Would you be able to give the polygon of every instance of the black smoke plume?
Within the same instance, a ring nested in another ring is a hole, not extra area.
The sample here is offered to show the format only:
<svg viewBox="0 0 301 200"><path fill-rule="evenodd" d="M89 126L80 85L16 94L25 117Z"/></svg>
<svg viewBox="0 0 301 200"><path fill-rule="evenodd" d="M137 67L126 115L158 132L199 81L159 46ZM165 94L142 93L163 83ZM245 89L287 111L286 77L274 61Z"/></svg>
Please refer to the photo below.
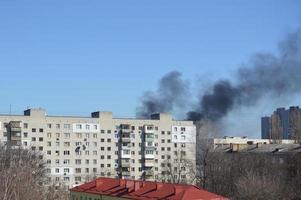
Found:
<svg viewBox="0 0 301 200"><path fill-rule="evenodd" d="M187 119L197 121L205 118L214 121L219 121L229 113L233 109L239 106L253 106L262 98L268 96L271 98L287 97L301 92L301 29L288 35L286 39L279 44L279 53L276 55L259 53L252 56L249 62L243 66L239 68L236 74L231 80L223 79L216 82L210 87L205 90L206 92L200 95L196 107L187 113ZM181 80L179 72L172 72L164 77L160 82L160 86L157 92L148 94L142 98L142 108L140 108L142 116L147 116L153 112L172 112L174 105L182 103L187 92L185 82ZM169 81L162 81L166 79L171 79L173 84L170 84Z"/></svg>
<svg viewBox="0 0 301 200"><path fill-rule="evenodd" d="M189 92L189 86L188 82L183 80L181 77L181 73L177 71L172 71L164 76L159 83L159 87L156 92L149 91L145 92L141 99L141 106L137 108L137 116L145 118L148 118L151 114L159 112L171 112L177 107L183 107L186 100L185 99Z"/></svg>

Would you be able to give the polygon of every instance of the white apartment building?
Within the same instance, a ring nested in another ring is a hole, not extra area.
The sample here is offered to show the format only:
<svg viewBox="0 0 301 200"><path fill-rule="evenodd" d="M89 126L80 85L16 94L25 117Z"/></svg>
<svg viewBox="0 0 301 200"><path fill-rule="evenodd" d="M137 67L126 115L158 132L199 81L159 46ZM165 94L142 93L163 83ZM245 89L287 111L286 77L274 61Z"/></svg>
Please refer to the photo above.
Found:
<svg viewBox="0 0 301 200"><path fill-rule="evenodd" d="M40 152L47 165L47 171L50 180L59 183L63 182L67 185L72 186L88 181L96 177L115 177L133 179L169 181L170 177L164 177L165 173L170 168L176 172L180 171L184 173L176 173L172 176L181 176L182 180L192 178L191 169L183 167L176 169L176 165L171 165L172 163L185 162L190 161L195 167L196 147L196 129L192 121L181 121L173 120L171 115L162 113L153 115L148 119L129 119L113 118L111 112L93 112L90 117L64 116L48 116L44 109L29 109L24 111L24 115L0 115L0 141L5 144L10 144L14 146L21 146Z"/></svg>

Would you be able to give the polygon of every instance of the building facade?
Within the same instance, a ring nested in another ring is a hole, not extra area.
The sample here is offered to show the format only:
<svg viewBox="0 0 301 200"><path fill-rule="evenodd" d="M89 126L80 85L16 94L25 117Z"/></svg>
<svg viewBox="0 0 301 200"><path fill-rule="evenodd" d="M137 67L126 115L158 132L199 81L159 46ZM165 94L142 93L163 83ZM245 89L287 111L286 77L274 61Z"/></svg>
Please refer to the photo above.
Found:
<svg viewBox="0 0 301 200"><path fill-rule="evenodd" d="M262 139L272 139L276 140L287 139L291 139L300 141L301 139L301 109L297 106L293 106L288 109L283 108L279 108L269 117L263 117L261 120L261 129Z"/></svg>
<svg viewBox="0 0 301 200"><path fill-rule="evenodd" d="M40 152L47 164L47 171L50 180L56 183L63 183L69 186L73 186L85 182L89 181L97 177L113 177L130 179L170 181L170 177L164 176L172 163L185 162L189 161L195 167L196 130L192 121L177 121L172 119L171 115L162 113L153 115L148 119L129 119L113 118L111 112L93 112L90 117L62 116L48 116L44 109L29 109L24 111L24 115L0 115L0 139L2 143L16 147L21 146ZM188 180L194 176L190 169L182 169L181 180ZM181 170L173 168L173 170Z"/></svg>

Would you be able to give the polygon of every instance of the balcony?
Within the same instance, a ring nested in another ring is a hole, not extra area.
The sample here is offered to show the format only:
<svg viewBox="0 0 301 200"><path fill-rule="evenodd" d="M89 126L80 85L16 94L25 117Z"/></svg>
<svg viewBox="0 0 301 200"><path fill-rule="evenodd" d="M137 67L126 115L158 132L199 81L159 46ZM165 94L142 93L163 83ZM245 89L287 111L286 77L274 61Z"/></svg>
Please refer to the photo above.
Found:
<svg viewBox="0 0 301 200"><path fill-rule="evenodd" d="M122 159L121 161L121 165L122 167L126 167L126 168L130 167L130 160L128 159Z"/></svg>
<svg viewBox="0 0 301 200"><path fill-rule="evenodd" d="M131 153L130 150L126 149L122 149L121 154L121 158L130 158L131 157Z"/></svg>
<svg viewBox="0 0 301 200"><path fill-rule="evenodd" d="M145 154L145 158L148 159L154 159L155 155L153 154Z"/></svg>
<svg viewBox="0 0 301 200"><path fill-rule="evenodd" d="M145 136L145 141L148 142L153 142L154 140L154 134L148 133L146 133Z"/></svg>
<svg viewBox="0 0 301 200"><path fill-rule="evenodd" d="M154 160L153 159L151 160L146 160L145 163L145 167L153 167L154 165Z"/></svg>
<svg viewBox="0 0 301 200"><path fill-rule="evenodd" d="M131 131L131 126L128 124L121 124L121 129L122 133L130 133Z"/></svg>
<svg viewBox="0 0 301 200"><path fill-rule="evenodd" d="M152 170L146 170L145 173L146 176L153 176L154 175L154 171Z"/></svg>
<svg viewBox="0 0 301 200"><path fill-rule="evenodd" d="M125 176L130 176L130 171L122 171L122 175Z"/></svg>
<svg viewBox="0 0 301 200"><path fill-rule="evenodd" d="M144 133L154 133L155 129L154 131L154 126L152 125L145 125L144 128Z"/></svg>
<svg viewBox="0 0 301 200"><path fill-rule="evenodd" d="M129 137L122 137L122 142L130 143L131 142L131 138Z"/></svg>

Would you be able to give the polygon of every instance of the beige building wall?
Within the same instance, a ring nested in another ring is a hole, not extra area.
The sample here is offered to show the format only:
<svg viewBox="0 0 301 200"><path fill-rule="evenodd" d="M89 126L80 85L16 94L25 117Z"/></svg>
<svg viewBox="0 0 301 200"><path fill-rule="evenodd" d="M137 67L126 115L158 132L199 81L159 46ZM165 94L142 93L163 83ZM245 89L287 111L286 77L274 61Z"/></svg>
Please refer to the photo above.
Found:
<svg viewBox="0 0 301 200"><path fill-rule="evenodd" d="M11 140L7 136L10 134L8 124L13 121L20 122L21 133L20 142L23 147L41 152L47 164L47 171L50 180L57 183L62 182L70 186L89 181L95 177L115 177L135 179L158 180L161 176L162 171L167 169L161 164L169 160L172 162L179 162L177 152L183 151L186 159L195 164L195 151L196 145L195 137L196 131L192 121L177 121L172 119L171 115L167 114L159 114L153 115L151 119L129 119L113 118L111 112L93 112L90 117L60 116L48 116L44 109L29 109L24 112L24 115L0 115L0 141L5 144ZM130 127L127 129L120 128L126 126Z"/></svg>

